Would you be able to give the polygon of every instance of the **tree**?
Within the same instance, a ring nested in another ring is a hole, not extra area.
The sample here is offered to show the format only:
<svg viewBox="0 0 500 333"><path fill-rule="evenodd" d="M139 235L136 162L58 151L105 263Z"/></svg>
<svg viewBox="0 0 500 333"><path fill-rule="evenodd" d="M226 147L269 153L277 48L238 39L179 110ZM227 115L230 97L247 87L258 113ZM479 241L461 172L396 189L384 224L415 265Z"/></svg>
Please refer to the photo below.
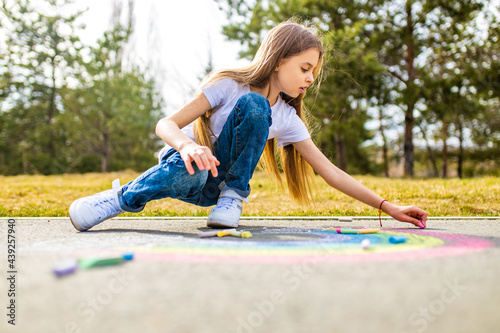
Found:
<svg viewBox="0 0 500 333"><path fill-rule="evenodd" d="M2 150L4 160L17 160L17 163L11 163L9 173L21 167L21 160L16 156L23 156L23 172L34 171L45 173L61 172L63 162L57 153L60 143L65 141L53 125L61 109L59 92L67 83L66 78L72 76L74 65L78 60L82 46L74 31L81 27L76 26L76 20L82 12L69 15L60 14L68 4L69 0L51 0L44 3L46 11L37 11L31 2L24 0L7 0L2 3L2 30L6 37L5 42L6 50L2 55L2 62L6 69L2 74L2 92L3 106L1 111L3 120L2 134L6 140L7 147Z"/></svg>
<svg viewBox="0 0 500 333"><path fill-rule="evenodd" d="M475 43L467 47L466 57L464 57L464 62L470 78L473 83L479 97L478 103L482 112L476 113L472 122L473 141L477 144L479 149L474 153L474 157L483 163L492 162L488 172L498 175L500 162L500 60L499 56L500 52L500 15L498 7L493 1L488 3L487 9L484 14L484 19L488 28L484 38L476 39Z"/></svg>
<svg viewBox="0 0 500 333"><path fill-rule="evenodd" d="M368 99L381 108L390 103L400 107L404 114L404 169L407 176L414 176L414 145L413 140L416 109L424 102L422 92L423 74L427 72L427 57L435 45L443 45L449 36L455 36L453 29L454 25L465 26L472 22L484 4L477 0L459 0L450 2L441 0L371 1L321 0L272 0L266 1L256 0L251 6L242 0L228 0L226 6L222 6L231 22L224 29L224 33L231 39L240 40L244 48L243 55L252 54L262 38L262 34L271 26L295 15L307 22L315 23L322 31L331 33L354 28L358 30L357 37L358 47L364 50L364 54L376 54L376 60L384 67L386 75L377 75L380 94L371 94L375 91L366 90L362 99L374 96L376 100ZM361 85L365 85L365 81L358 81ZM461 40L461 35L457 34L458 39ZM373 85L366 82L367 87Z"/></svg>
<svg viewBox="0 0 500 333"><path fill-rule="evenodd" d="M0 79L0 97L2 101L0 112L0 174L104 171L131 168L143 170L155 162L153 152L159 149L159 141L154 135L154 127L161 114L163 101L158 92L156 80L148 71L125 61L126 55L125 49L133 30L133 1L129 0L128 19L125 24L121 23L122 6L116 1L112 18L113 26L99 41L96 47L84 47L76 36L75 20L82 12L66 16L57 13L70 1L48 0L38 2L36 9L31 1L11 0L2 4L1 33L6 36L0 52Z"/></svg>
<svg viewBox="0 0 500 333"><path fill-rule="evenodd" d="M376 91L380 91L379 80L383 70L373 53L368 50L359 42L364 30L362 22L345 29L334 30L324 37L325 42L332 47L335 51L327 56L326 71L328 71L326 78L321 84L321 90L314 99L308 98L308 102L314 105L314 116L319 119L321 132L317 134L317 139L325 152L332 151L336 153L337 164L341 169L359 173L373 172L374 168L367 152L362 146L364 142L373 138L373 133L366 130L365 125L371 118L367 111L370 106L379 105L380 99L370 98L369 95L376 95ZM357 161L348 165L348 161ZM328 143L335 142L333 147Z"/></svg>
<svg viewBox="0 0 500 333"><path fill-rule="evenodd" d="M430 36L427 46L426 71L421 73L422 83L422 95L425 101L426 108L422 109L422 116L428 118L427 122L438 126L442 143L442 176L447 178L450 152L447 140L454 136L458 139L457 166L457 173L459 177L463 177L463 166L465 158L465 151L464 146L466 129L475 127L481 123L492 101L491 96L481 95L482 86L491 92L488 87L494 87L489 83L483 86L484 79L488 77L489 70L495 66L495 59L488 56L495 54L492 48L496 43L489 42L495 38L491 34L494 30L495 20L490 21L489 30L482 27L477 18L482 5L471 2L449 9L450 15L438 15L434 20L434 25L427 28Z"/></svg>
<svg viewBox="0 0 500 333"><path fill-rule="evenodd" d="M68 138L74 152L73 165L78 171L94 171L96 167L93 161L100 159L100 172L130 168L143 170L151 166L154 161L153 152L159 148L159 141L154 134L154 128L161 115L163 102L155 88L155 81L151 78L147 79L145 73L138 67L126 68L123 61L125 48L133 31L133 1L129 1L129 15L126 23L122 24L119 19L121 15L121 7L116 7L112 18L113 28L105 33L96 46L90 49L90 58L82 64L85 70L79 77L79 87L68 91L63 100L66 110L65 125L68 130L73 129Z"/></svg>
<svg viewBox="0 0 500 333"><path fill-rule="evenodd" d="M268 30L277 24L292 17L298 17L307 24L314 25L324 36L325 43L331 46L325 58L324 67L326 78L321 84L322 88L317 95L306 97L306 104L315 106L310 110L318 120L319 133L316 139L327 155L335 154L338 167L353 172L371 172L372 168L362 143L374 136L363 127L370 117L367 112L368 106L379 103L370 98L372 89L376 89L375 77L381 74L382 67L380 67L374 53L363 44L366 33L366 23L361 14L363 7L372 5L349 1L326 1L322 0L264 1L256 0L252 6L245 1L227 1L227 5L221 4L231 22L222 29L229 39L239 40L243 46L242 57L250 57L254 55L262 39ZM348 161L357 161L350 165Z"/></svg>
<svg viewBox="0 0 500 333"><path fill-rule="evenodd" d="M381 6L382 14L375 21L375 33L372 39L380 46L379 58L394 79L392 83L395 89L399 94L399 103L405 106L405 138L404 142L405 154L405 175L414 175L414 157L413 130L415 123L415 110L421 101L423 76L430 71L427 54L433 54L446 47L450 36L457 36L458 42L462 39L460 34L453 30L456 26L465 25L472 21L482 7L481 2L472 0L460 0L451 2L439 0L406 0L404 5L397 1L391 1Z"/></svg>

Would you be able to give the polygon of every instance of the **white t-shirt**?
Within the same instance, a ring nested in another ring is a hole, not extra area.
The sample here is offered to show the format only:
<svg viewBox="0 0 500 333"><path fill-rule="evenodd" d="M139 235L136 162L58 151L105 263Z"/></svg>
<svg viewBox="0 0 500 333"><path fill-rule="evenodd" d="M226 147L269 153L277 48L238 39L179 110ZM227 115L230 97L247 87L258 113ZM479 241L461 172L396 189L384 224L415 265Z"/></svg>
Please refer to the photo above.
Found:
<svg viewBox="0 0 500 333"><path fill-rule="evenodd" d="M244 94L250 92L250 87L247 85L242 85L231 79L224 79L201 89L214 111L210 118L210 124L212 132L216 136L211 139L214 142L221 132L230 114L240 97ZM272 124L269 130L268 139L276 138L279 147L283 147L292 143L302 141L311 137L304 123L296 113L296 110L285 102L279 95L277 102L271 107L272 113ZM182 129L182 132L194 140L193 122ZM161 152L167 152L171 147L167 145Z"/></svg>

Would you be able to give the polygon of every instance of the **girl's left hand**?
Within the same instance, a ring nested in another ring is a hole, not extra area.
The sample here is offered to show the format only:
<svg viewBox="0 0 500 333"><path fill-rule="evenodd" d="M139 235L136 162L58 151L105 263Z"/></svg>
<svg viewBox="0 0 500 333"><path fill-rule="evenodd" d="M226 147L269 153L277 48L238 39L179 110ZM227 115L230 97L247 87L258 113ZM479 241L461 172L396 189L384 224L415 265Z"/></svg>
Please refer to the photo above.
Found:
<svg viewBox="0 0 500 333"><path fill-rule="evenodd" d="M391 216L398 221L411 223L420 228L425 228L428 215L429 213L415 206L401 206L395 205L389 202L385 202L382 207L383 211Z"/></svg>

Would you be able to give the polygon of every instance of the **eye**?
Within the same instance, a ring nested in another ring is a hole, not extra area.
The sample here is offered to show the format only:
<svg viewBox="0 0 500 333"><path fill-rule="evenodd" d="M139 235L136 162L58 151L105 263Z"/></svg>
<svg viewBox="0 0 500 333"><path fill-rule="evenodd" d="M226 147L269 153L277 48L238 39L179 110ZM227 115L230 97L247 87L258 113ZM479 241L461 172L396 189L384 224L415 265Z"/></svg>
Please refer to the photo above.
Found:
<svg viewBox="0 0 500 333"><path fill-rule="evenodd" d="M301 68L302 72L304 73L308 72L308 69L304 68Z"/></svg>

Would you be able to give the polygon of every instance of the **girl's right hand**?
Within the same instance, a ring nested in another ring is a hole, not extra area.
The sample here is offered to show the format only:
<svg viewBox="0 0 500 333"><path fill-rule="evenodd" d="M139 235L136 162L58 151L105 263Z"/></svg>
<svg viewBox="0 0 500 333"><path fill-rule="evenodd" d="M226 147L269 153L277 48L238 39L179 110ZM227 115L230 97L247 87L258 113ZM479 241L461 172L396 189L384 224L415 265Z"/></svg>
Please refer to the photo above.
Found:
<svg viewBox="0 0 500 333"><path fill-rule="evenodd" d="M383 211L393 217L393 218L402 222L407 222L413 224L421 229L426 228L426 223L428 216L428 212L421 209L415 206L401 206L395 205L389 202L385 202L382 207Z"/></svg>
<svg viewBox="0 0 500 333"><path fill-rule="evenodd" d="M193 160L195 162L199 170L208 170L212 172L213 177L217 177L218 173L217 168L220 164L220 163L208 147L199 145L194 142L182 147L179 151L180 155L184 162L187 170L189 174L193 175L195 171L192 165Z"/></svg>

